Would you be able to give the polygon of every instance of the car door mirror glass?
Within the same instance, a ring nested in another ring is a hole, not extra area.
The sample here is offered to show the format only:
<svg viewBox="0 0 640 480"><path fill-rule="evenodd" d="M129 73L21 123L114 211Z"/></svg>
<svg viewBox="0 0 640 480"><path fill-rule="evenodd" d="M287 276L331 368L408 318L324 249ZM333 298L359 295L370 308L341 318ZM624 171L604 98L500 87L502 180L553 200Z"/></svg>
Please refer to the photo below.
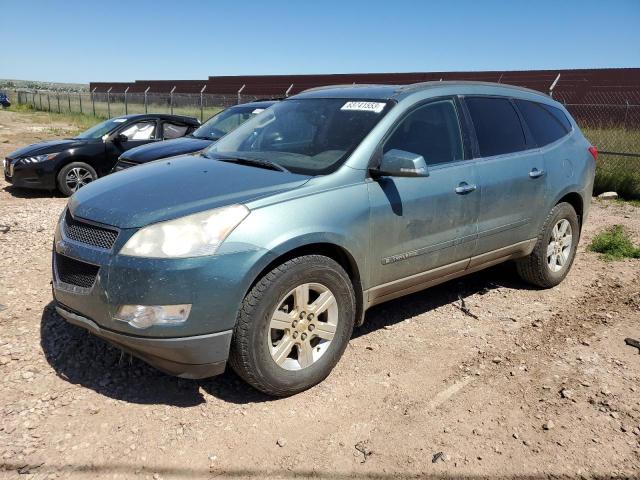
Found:
<svg viewBox="0 0 640 480"><path fill-rule="evenodd" d="M402 150L393 149L384 153L377 171L378 175L405 177L425 177L429 175L427 165L422 155Z"/></svg>

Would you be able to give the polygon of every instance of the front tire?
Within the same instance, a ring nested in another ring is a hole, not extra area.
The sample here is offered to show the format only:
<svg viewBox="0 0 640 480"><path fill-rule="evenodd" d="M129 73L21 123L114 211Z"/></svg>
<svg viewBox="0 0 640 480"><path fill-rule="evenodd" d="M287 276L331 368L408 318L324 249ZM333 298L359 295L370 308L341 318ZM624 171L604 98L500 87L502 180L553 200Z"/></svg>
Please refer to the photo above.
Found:
<svg viewBox="0 0 640 480"><path fill-rule="evenodd" d="M72 195L79 189L98 178L97 174L93 167L83 162L73 162L63 167L59 172L57 176L57 183L59 191L64 195L68 197Z"/></svg>
<svg viewBox="0 0 640 480"><path fill-rule="evenodd" d="M275 396L289 396L307 389L319 383L327 377L342 355L352 334L356 309L354 290L348 275L340 265L330 258L318 255L308 255L292 259L275 268L261 278L246 296L239 312L231 347L229 362L233 369L247 382L260 391Z"/></svg>
<svg viewBox="0 0 640 480"><path fill-rule="evenodd" d="M542 288L550 288L559 284L567 276L575 257L580 234L580 229L578 217L574 208L568 203L563 202L556 205L549 214L542 228L533 251L529 256L516 261L516 266L520 277L527 282Z"/></svg>

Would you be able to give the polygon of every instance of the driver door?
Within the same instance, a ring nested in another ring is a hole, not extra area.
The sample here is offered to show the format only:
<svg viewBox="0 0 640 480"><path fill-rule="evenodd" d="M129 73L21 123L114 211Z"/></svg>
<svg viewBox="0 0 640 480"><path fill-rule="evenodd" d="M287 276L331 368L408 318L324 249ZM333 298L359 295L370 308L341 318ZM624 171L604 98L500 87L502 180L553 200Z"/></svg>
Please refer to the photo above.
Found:
<svg viewBox="0 0 640 480"><path fill-rule="evenodd" d="M424 288L430 280L462 271L468 264L476 241L479 206L479 192L476 188L476 174L474 162L465 155L457 105L453 98L444 98L420 105L408 113L397 125L384 144L383 152L396 149L422 155L429 168L429 175L425 177L381 177L369 182L371 245L371 280L370 301L376 303L395 296Z"/></svg>

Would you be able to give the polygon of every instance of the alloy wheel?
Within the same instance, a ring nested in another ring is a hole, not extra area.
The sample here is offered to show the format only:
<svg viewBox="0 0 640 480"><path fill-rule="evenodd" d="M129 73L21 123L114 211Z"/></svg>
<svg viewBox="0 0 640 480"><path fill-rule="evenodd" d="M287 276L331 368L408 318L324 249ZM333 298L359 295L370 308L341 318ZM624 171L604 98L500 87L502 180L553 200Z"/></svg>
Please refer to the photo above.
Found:
<svg viewBox="0 0 640 480"><path fill-rule="evenodd" d="M74 192L84 186L93 181L93 177L91 173L86 169L81 167L77 167L70 169L65 178L65 182L69 189Z"/></svg>
<svg viewBox="0 0 640 480"><path fill-rule="evenodd" d="M307 283L299 286L289 292L281 299L272 316L269 327L268 344L272 359L282 368L288 370L298 370L306 368L318 361L326 352L330 345L336 332L338 321L338 307L336 299L332 292L324 285L317 283Z"/></svg>
<svg viewBox="0 0 640 480"><path fill-rule="evenodd" d="M572 230L570 222L566 219L562 219L557 222L552 231L546 254L549 268L553 272L557 272L563 269L567 263L571 253L572 243Z"/></svg>

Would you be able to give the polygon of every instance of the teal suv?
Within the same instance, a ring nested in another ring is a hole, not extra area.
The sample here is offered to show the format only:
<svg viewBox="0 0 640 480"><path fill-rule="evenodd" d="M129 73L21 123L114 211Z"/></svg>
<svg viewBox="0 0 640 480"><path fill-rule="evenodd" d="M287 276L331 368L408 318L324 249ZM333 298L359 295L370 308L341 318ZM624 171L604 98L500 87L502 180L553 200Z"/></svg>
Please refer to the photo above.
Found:
<svg viewBox="0 0 640 480"><path fill-rule="evenodd" d="M507 260L515 260L521 278L541 288L556 286L569 272L590 203L597 154L563 106L539 92L494 83L439 82L402 86L344 86L313 89L271 106L201 153L157 161L100 179L73 194L58 222L53 251L53 291L59 313L69 322L80 326L170 374L194 379L220 374L228 362L248 383L269 394L283 396L302 391L325 379L343 354L354 327L362 323L368 307Z"/></svg>

